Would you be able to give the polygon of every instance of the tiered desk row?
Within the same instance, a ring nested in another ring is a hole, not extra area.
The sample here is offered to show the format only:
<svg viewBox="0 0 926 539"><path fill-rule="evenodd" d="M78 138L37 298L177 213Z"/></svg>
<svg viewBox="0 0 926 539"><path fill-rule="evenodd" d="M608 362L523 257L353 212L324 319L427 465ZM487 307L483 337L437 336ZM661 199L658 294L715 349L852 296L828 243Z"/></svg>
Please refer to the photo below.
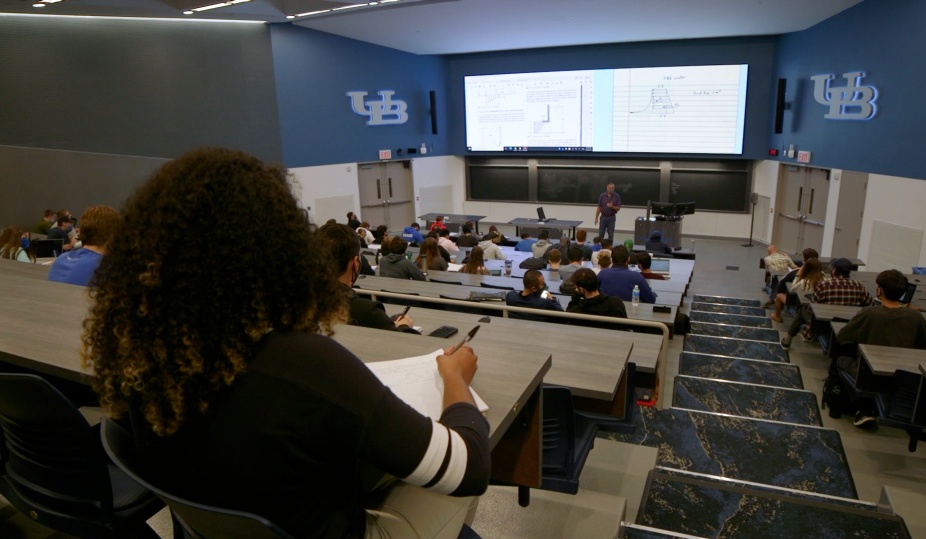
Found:
<svg viewBox="0 0 926 539"><path fill-rule="evenodd" d="M542 383L556 384L571 388L578 406L596 413L626 414L624 403L634 387L628 387L628 363L633 363L658 378L666 362L667 333L649 334L510 319L499 316L489 317L445 308L415 308L409 313L426 333L442 324L460 327L461 334L478 323L484 326L472 344L479 355L479 371L472 385L489 405L488 417L493 454L493 479L500 483L537 487L541 484ZM0 308L0 367L27 370L70 383L89 385L92 374L80 366L81 327L91 301L86 288L47 281L48 266L0 260L0 291L5 299ZM338 327L334 338L367 362L422 355L456 342L458 336L448 340L344 325ZM386 284L395 291L409 286L444 287L458 292L468 286L369 277L357 282L369 286ZM638 321L641 326L662 327L663 323ZM398 313L401 307L388 305L389 314ZM500 277L519 286L521 280ZM469 305L473 302L442 301Z"/></svg>

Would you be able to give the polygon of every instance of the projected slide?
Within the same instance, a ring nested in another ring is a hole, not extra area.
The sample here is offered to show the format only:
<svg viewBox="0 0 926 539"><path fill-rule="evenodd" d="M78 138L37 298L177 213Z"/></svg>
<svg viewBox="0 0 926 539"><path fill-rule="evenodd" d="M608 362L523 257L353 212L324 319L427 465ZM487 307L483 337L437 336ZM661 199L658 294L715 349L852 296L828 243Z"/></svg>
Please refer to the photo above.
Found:
<svg viewBox="0 0 926 539"><path fill-rule="evenodd" d="M467 145L470 151L515 152L534 151L742 154L748 65L722 65L718 66L690 66L494 75L465 77Z"/></svg>

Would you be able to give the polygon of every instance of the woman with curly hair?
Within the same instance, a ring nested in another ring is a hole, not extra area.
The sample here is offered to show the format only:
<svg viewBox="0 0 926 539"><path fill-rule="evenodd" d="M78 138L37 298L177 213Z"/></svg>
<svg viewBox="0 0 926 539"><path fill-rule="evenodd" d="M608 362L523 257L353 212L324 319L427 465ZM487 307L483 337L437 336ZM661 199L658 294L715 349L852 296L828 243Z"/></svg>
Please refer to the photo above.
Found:
<svg viewBox="0 0 926 539"><path fill-rule="evenodd" d="M476 246L471 249L468 257L468 261L457 271L464 273L482 275L490 275L490 271L484 266L484 253L482 247Z"/></svg>
<svg viewBox="0 0 926 539"><path fill-rule="evenodd" d="M163 489L198 502L261 514L298 537L456 536L473 504L469 497L485 490L488 473L488 424L473 404L469 387L477 362L469 347L437 358L444 385L444 410L439 423L417 413L388 391L357 357L327 336L345 317L344 297L338 291L338 270L326 242L310 230L306 214L298 208L286 182L286 172L237 151L201 148L166 164L130 198L122 212L125 228L145 233L130 234L111 244L95 274L91 297L95 300L84 326L82 358L96 373L94 384L105 412L112 417L127 417L151 474ZM379 470L379 490L369 492L361 486L371 470ZM226 225L220 238L200 233L220 221Z"/></svg>
<svg viewBox="0 0 926 539"><path fill-rule="evenodd" d="M30 243L29 234L24 228L11 226L6 228L0 236L0 258L25 262L30 262L34 261L28 250Z"/></svg>

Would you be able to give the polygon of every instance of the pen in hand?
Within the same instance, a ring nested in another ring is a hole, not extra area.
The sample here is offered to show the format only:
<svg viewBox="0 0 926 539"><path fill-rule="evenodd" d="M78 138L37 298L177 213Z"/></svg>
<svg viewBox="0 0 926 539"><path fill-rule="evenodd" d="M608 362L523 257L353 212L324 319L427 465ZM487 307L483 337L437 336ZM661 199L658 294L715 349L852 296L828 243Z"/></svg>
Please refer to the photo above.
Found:
<svg viewBox="0 0 926 539"><path fill-rule="evenodd" d="M472 339L478 331L481 326L477 325L456 345L445 355L451 355L457 351L461 347Z"/></svg>

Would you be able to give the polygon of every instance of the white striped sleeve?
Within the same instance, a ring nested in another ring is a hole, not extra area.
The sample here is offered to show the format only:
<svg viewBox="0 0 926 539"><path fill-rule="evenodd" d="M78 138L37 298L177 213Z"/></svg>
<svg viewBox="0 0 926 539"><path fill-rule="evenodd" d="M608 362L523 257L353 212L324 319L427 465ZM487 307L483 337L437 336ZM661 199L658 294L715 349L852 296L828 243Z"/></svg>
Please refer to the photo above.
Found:
<svg viewBox="0 0 926 539"><path fill-rule="evenodd" d="M409 483L420 486L428 485L427 489L443 494L450 494L460 486L466 472L467 462L467 448L465 443L458 433L432 420L432 430L430 442L416 469L404 480Z"/></svg>

